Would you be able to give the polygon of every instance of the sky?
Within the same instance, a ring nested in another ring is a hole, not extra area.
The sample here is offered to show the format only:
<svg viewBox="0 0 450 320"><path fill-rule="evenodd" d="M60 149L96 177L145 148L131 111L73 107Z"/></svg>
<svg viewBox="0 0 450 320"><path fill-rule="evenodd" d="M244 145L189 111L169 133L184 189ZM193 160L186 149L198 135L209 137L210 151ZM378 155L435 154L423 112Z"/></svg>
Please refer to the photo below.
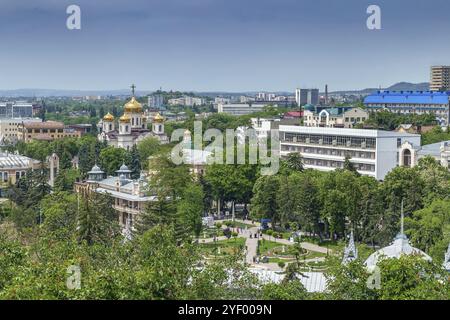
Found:
<svg viewBox="0 0 450 320"><path fill-rule="evenodd" d="M330 91L385 87L401 81L418 83L429 81L429 67L436 64L450 64L450 1L444 0L179 0L0 0L0 90L28 88L95 90L124 89L134 82L139 90L155 90L161 87L165 90L222 91L294 91L296 87L316 87L322 90L327 83ZM369 30L366 25L367 6L375 4L381 7L381 30ZM75 4L81 8L81 30L70 30L66 28L67 6Z"/></svg>

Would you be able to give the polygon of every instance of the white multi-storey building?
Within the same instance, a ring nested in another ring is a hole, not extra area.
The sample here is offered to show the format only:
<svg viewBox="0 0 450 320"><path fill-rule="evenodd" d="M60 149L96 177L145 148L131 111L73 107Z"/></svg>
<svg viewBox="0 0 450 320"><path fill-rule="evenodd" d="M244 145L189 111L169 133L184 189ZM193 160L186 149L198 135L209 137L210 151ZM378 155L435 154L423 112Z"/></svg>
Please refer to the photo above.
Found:
<svg viewBox="0 0 450 320"><path fill-rule="evenodd" d="M284 156L294 152L299 152L303 159L304 166L307 168L329 171L343 167L346 156L350 157L350 160L359 173L373 177L379 180L383 180L387 173L399 165L399 149L403 143L407 141L412 144L416 145L420 145L420 135L387 131L338 128L308 127L300 126L288 126L280 125L279 129L280 135L280 155Z"/></svg>
<svg viewBox="0 0 450 320"><path fill-rule="evenodd" d="M256 112L262 111L263 109L266 105L264 104L246 104L242 103L244 104L219 104L218 107L218 113L226 113L232 115L247 115Z"/></svg>
<svg viewBox="0 0 450 320"><path fill-rule="evenodd" d="M197 97L186 96L182 96L184 97L178 98L169 99L168 102L169 105L175 105L192 106L196 105L197 106L203 105L206 103L205 99Z"/></svg>
<svg viewBox="0 0 450 320"><path fill-rule="evenodd" d="M157 109L161 109L164 105L164 96L161 94L153 94L148 97L148 106L151 108Z"/></svg>

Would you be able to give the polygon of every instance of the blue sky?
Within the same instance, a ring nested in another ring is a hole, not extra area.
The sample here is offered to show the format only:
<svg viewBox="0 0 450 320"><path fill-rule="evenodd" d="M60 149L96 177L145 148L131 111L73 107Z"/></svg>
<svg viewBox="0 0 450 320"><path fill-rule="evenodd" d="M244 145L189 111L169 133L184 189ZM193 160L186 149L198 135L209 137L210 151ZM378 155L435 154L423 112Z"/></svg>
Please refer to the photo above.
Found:
<svg viewBox="0 0 450 320"><path fill-rule="evenodd" d="M0 89L33 88L78 89L123 89L135 82L139 90L171 89L205 91L293 90L298 86L323 88L326 83L333 90L388 86L399 81L421 82L428 81L430 64L450 64L450 2L446 0L421 1L417 0L207 0L28 0L1 0L0 5ZM66 29L66 7L71 4L78 4L82 11L82 29L73 31ZM366 9L371 4L378 4L382 11L382 30L371 31L366 28Z"/></svg>

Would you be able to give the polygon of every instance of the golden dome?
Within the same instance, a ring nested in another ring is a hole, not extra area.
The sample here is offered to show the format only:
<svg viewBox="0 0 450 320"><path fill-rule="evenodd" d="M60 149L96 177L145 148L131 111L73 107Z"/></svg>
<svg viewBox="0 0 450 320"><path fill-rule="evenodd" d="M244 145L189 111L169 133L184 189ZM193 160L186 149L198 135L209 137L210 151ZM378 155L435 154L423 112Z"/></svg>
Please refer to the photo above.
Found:
<svg viewBox="0 0 450 320"><path fill-rule="evenodd" d="M164 121L164 117L163 117L158 113L153 117L153 121L155 122L159 122L160 123Z"/></svg>
<svg viewBox="0 0 450 320"><path fill-rule="evenodd" d="M125 111L125 112L132 113L141 113L142 111L142 105L136 100L134 96L133 96L130 101L126 103L124 107Z"/></svg>
<svg viewBox="0 0 450 320"><path fill-rule="evenodd" d="M132 120L131 119L127 114L122 115L119 119L121 121L119 122L128 123Z"/></svg>
<svg viewBox="0 0 450 320"><path fill-rule="evenodd" d="M110 113L108 112L103 118L104 121L114 121L114 116Z"/></svg>

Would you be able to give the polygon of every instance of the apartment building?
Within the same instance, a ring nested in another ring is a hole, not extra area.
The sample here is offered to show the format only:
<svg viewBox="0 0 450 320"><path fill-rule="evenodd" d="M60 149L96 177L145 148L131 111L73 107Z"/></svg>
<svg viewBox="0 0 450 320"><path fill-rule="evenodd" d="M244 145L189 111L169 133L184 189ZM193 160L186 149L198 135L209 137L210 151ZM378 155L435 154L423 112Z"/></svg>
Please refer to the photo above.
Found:
<svg viewBox="0 0 450 320"><path fill-rule="evenodd" d="M431 68L430 83L430 90L433 91L446 91L450 90L450 66L432 66Z"/></svg>
<svg viewBox="0 0 450 320"><path fill-rule="evenodd" d="M295 92L295 100L298 106L302 106L306 104L310 104L315 105L319 104L319 89L303 89L297 88Z"/></svg>
<svg viewBox="0 0 450 320"><path fill-rule="evenodd" d="M262 111L266 105L267 104L258 104L254 103L256 104L219 104L218 107L218 113L226 113L232 115L247 115L256 112Z"/></svg>
<svg viewBox="0 0 450 320"><path fill-rule="evenodd" d="M282 157L294 152L299 152L302 156L305 167L319 170L328 171L343 167L345 159L347 156L360 174L371 176L379 180L383 180L387 173L399 165L399 149L403 143L407 141L415 145L420 145L420 135L386 131L373 130L295 126L286 126L282 125L279 127L280 139L280 154Z"/></svg>
<svg viewBox="0 0 450 320"><path fill-rule="evenodd" d="M148 104L149 108L156 109L161 109L164 105L164 96L161 94L153 94L148 97Z"/></svg>
<svg viewBox="0 0 450 320"><path fill-rule="evenodd" d="M304 125L314 127L336 127L353 128L355 125L364 123L369 117L368 112L362 109L358 108L330 108L326 109L322 109L319 113L314 110L304 110Z"/></svg>
<svg viewBox="0 0 450 320"><path fill-rule="evenodd" d="M200 106L205 104L206 103L205 99L197 97L185 96L184 97L178 98L169 99L168 102L169 105L175 105L192 106L197 105L195 106Z"/></svg>
<svg viewBox="0 0 450 320"><path fill-rule="evenodd" d="M22 135L21 128L24 123L33 123L31 122L39 123L43 121L38 118L0 118L0 143L13 143L21 139Z"/></svg>
<svg viewBox="0 0 450 320"><path fill-rule="evenodd" d="M14 102L0 102L0 117L3 118L29 118L33 117L34 113L33 112L33 104L22 101L18 101Z"/></svg>

